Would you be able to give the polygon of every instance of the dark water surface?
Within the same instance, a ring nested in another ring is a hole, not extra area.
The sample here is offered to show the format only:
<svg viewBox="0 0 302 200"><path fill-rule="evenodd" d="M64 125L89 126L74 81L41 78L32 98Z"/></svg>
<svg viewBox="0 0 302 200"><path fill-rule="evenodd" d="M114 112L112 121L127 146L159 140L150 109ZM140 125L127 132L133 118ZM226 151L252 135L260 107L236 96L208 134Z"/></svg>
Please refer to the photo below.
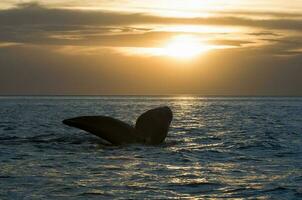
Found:
<svg viewBox="0 0 302 200"><path fill-rule="evenodd" d="M302 98L239 98L133 97L0 97L0 199L169 199L291 199L302 199ZM61 123L62 119L83 115L109 115L128 122L133 123L142 112L160 105L168 105L173 109L174 119L171 129L165 143L158 146L133 145L116 147L106 146L97 138L80 130L68 127Z"/></svg>

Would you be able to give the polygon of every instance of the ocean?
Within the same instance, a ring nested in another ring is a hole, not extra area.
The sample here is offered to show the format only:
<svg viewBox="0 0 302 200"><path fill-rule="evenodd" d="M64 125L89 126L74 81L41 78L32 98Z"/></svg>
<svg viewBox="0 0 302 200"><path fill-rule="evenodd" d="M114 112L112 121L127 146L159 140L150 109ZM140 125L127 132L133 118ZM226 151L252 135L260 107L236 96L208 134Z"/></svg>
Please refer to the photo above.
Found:
<svg viewBox="0 0 302 200"><path fill-rule="evenodd" d="M2 96L0 100L0 199L134 199L285 199L302 199L302 97L180 97L146 96L33 96L6 97ZM168 105L173 110L174 118L165 143L155 146L136 145L113 146L104 145L100 139L88 133L62 124L63 119L84 115L106 115L134 124L138 116L145 111L163 105Z"/></svg>

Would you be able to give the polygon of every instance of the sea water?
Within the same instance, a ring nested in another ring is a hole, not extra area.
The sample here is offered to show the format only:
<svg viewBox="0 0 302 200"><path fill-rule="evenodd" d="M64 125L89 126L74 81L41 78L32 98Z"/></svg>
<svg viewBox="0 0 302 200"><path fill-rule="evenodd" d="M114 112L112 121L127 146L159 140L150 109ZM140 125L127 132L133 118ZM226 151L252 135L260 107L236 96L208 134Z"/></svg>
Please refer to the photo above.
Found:
<svg viewBox="0 0 302 200"><path fill-rule="evenodd" d="M127 96L99 96L95 97L69 96L45 96L41 97L0 97L0 199L196 199L302 199L302 98L296 97L169 97ZM111 116L129 123L134 124L138 116L145 111L161 105L169 105L175 114L168 136L163 144L155 146L135 145L107 146L98 138L81 130L66 126L61 123L62 119L85 115L102 115Z"/></svg>

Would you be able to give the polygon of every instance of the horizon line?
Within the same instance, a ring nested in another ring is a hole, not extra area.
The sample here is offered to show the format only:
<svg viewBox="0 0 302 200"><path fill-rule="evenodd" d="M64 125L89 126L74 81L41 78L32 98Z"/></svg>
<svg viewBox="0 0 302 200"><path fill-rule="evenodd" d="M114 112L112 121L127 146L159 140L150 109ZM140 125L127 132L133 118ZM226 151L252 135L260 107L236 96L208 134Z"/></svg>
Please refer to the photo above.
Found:
<svg viewBox="0 0 302 200"><path fill-rule="evenodd" d="M0 97L78 97L111 97L139 97L143 97L141 96L150 97L302 97L302 95L211 95L191 94L165 94L167 95L159 94L110 94L90 94L92 95L86 94L7 94L9 95L4 94L0 94Z"/></svg>

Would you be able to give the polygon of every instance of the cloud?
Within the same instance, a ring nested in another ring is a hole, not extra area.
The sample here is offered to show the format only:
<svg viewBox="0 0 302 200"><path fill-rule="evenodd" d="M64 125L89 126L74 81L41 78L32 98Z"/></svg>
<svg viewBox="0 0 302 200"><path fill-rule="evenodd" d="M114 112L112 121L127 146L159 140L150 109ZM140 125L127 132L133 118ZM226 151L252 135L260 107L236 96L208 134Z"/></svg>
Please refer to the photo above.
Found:
<svg viewBox="0 0 302 200"><path fill-rule="evenodd" d="M85 10L57 9L44 7L37 3L36 2L19 4L14 8L4 10L0 10L0 42L5 43L18 43L42 45L72 45L87 46L91 45L104 46L117 46L124 47L129 46L133 47L156 46L160 44L165 40L174 35L181 34L181 32L166 32L156 30L155 26L184 25L202 25L225 26L245 26L260 29L260 31L249 33L245 36L240 36L241 40L237 40L238 36L234 35L227 35L216 37L215 33L211 34L198 34L202 38L207 38L212 44L241 46L258 42L255 40L250 42L247 36L251 36L259 37L267 42L273 38L282 36L278 33L279 29L289 30L302 31L302 21L295 18L290 18L292 16L297 17L297 15L280 13L273 13L278 17L283 15L289 18L272 19L267 19L263 20L237 16L239 12L234 14L235 17L221 15L205 18L178 18L154 16L138 13L128 13L106 12L98 10ZM258 12L244 13L253 16ZM230 16L230 13L225 14Z"/></svg>
<svg viewBox="0 0 302 200"><path fill-rule="evenodd" d="M281 36L281 34L279 34L269 31L261 31L259 32L249 33L249 35L260 36Z"/></svg>
<svg viewBox="0 0 302 200"><path fill-rule="evenodd" d="M276 39L264 39L270 42L270 44L265 46L260 49L257 50L258 53L262 53L280 56L287 56L302 55L300 51L298 50L302 48L302 37L300 36L286 36L288 37L284 37Z"/></svg>
<svg viewBox="0 0 302 200"><path fill-rule="evenodd" d="M47 25L55 27L64 26L77 26L81 25L92 26L107 26L145 24L184 24L207 25L219 25L242 26L266 28L292 30L302 30L302 19L292 19L289 14L277 19L254 19L246 17L233 17L223 15L204 18L188 18L166 17L155 16L138 13L126 13L108 12L97 10L83 10L61 9L46 8L36 3L27 3L25 4L20 4L15 8L0 11L0 25L3 26L34 25Z"/></svg>
<svg viewBox="0 0 302 200"><path fill-rule="evenodd" d="M218 14L220 14L219 13L228 16L242 16L253 17L258 16L259 19L259 17L263 17L284 18L302 18L302 14L297 12L272 12L268 11L264 12L258 11L248 11L244 10L246 11L219 11L221 12L215 14Z"/></svg>

